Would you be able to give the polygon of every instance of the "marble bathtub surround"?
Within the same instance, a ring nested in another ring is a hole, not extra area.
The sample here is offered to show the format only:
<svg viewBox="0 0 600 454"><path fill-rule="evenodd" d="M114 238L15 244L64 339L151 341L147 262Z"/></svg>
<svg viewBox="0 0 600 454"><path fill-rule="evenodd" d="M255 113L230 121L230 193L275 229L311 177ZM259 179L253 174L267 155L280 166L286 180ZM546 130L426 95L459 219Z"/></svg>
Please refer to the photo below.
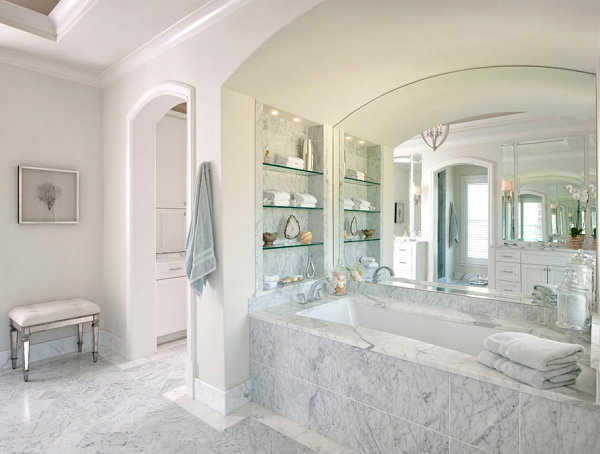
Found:
<svg viewBox="0 0 600 454"><path fill-rule="evenodd" d="M592 373L575 387L559 390L540 390L521 384L479 364L474 357L421 342L358 327L353 327L299 316L295 313L307 307L315 307L326 302L305 305L284 304L251 314L250 329L251 347L250 354L254 401L276 412L363 453L414 453L418 452L451 453L545 453L543 439L563 434L574 440L572 447L564 452L593 452L579 449L600 441L600 407L590 403L594 398ZM567 409L560 426L551 422L544 426L546 433L541 434L532 422L528 427L518 421L533 421L534 415L551 420L556 406ZM481 320L479 315L463 314L464 319ZM536 329L552 334L550 329L539 324ZM375 298L373 304L395 304ZM521 322L520 327L533 329L531 323ZM417 305L409 305L404 310L418 310ZM443 308L431 308L437 314L443 313ZM458 315L446 309L448 317ZM588 439L578 441L584 434Z"/></svg>

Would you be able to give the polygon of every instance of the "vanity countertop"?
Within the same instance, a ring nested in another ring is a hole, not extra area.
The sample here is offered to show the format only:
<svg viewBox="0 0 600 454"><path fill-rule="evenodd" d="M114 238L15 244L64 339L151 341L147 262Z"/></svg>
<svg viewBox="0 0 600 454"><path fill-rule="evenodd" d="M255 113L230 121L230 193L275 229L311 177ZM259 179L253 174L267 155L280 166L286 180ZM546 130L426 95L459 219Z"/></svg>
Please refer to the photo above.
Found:
<svg viewBox="0 0 600 454"><path fill-rule="evenodd" d="M181 252L159 253L156 254L156 262L158 263L165 262L180 261L185 259L186 254L185 250Z"/></svg>
<svg viewBox="0 0 600 454"><path fill-rule="evenodd" d="M346 325L297 315L298 312L316 307L329 302L336 301L336 297L329 297L319 301L302 305L295 303L285 303L249 314L251 318L310 333L319 336L377 352L438 369L480 380L526 393L558 401L574 401L596 402L596 389L597 371L589 367L591 356L592 366L597 367L600 356L600 324L594 327L591 353L589 343L582 343L586 349L586 356L580 361L583 371L574 386L544 390L538 389L519 382L479 363L476 357L467 354L406 337L366 328ZM355 293L348 295L360 298L361 302L391 310L437 318L465 324L492 324L501 329L529 332L542 337L559 340L564 339L564 335L556 329L533 322L463 312L443 307L430 306L388 298Z"/></svg>

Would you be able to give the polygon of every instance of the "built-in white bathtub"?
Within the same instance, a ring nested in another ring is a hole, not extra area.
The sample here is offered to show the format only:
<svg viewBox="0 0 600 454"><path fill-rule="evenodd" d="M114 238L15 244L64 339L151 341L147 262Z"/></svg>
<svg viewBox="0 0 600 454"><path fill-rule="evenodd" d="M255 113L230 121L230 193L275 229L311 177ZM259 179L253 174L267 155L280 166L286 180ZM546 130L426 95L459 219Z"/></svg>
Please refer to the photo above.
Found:
<svg viewBox="0 0 600 454"><path fill-rule="evenodd" d="M297 312L298 315L326 321L372 329L411 338L457 351L472 355L476 355L480 352L484 338L492 334L506 331L506 327L501 327L492 323L474 322L467 323L463 320L447 320L436 318L430 315L414 314L373 305L356 297L346 297L339 300L321 305L317 307Z"/></svg>

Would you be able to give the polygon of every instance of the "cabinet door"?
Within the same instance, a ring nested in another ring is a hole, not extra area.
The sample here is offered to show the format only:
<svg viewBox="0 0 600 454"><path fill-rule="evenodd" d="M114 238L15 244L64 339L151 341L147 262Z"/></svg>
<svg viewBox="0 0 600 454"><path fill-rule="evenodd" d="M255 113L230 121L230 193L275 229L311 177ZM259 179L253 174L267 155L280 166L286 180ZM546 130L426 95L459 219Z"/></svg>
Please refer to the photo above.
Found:
<svg viewBox="0 0 600 454"><path fill-rule="evenodd" d="M558 285L564 281L565 275L566 267L556 266L548 266L548 284Z"/></svg>
<svg viewBox="0 0 600 454"><path fill-rule="evenodd" d="M156 228L157 242L156 247L158 253L171 252L179 252L185 250L186 232L186 221L185 210L181 209L158 209L156 215Z"/></svg>
<svg viewBox="0 0 600 454"><path fill-rule="evenodd" d="M533 291L533 286L537 284L543 284L547 283L547 266L543 265L522 264L521 267L522 273L522 277L521 281L522 285L522 292L526 294L531 294Z"/></svg>
<svg viewBox="0 0 600 454"><path fill-rule="evenodd" d="M173 117L167 115L160 120L156 129L156 208L185 208L186 166L186 120Z"/></svg>
<svg viewBox="0 0 600 454"><path fill-rule="evenodd" d="M187 329L186 316L187 280L185 277L166 279L156 281L156 333L157 337L182 331Z"/></svg>

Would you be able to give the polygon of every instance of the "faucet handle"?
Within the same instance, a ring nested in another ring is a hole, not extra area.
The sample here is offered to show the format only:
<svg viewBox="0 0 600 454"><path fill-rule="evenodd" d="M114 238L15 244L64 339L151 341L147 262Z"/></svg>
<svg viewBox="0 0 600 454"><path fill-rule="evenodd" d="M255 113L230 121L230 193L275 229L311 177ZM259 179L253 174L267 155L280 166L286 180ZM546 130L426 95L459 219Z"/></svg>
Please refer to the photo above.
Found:
<svg viewBox="0 0 600 454"><path fill-rule="evenodd" d="M304 293L297 293L296 296L298 299L298 303L302 305L306 304L307 303L306 296Z"/></svg>

